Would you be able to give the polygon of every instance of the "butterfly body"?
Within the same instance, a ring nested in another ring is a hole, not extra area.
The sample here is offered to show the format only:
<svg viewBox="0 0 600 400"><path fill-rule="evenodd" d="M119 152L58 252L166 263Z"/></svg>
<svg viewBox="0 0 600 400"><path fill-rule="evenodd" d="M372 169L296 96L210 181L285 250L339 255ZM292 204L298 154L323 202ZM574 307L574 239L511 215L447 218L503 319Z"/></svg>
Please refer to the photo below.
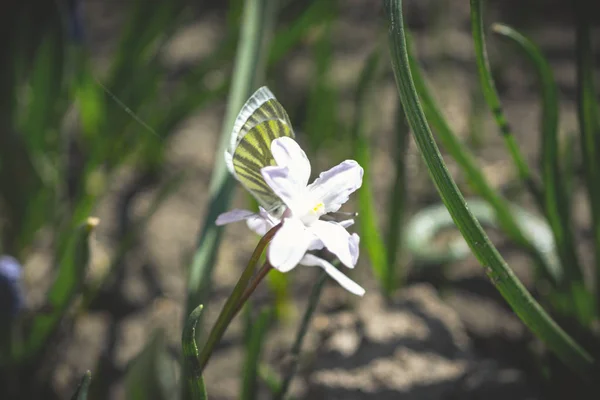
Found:
<svg viewBox="0 0 600 400"><path fill-rule="evenodd" d="M256 199L263 208L272 215L278 217L284 210L284 204L266 183L261 173L261 169L267 166L275 165L275 161L271 152L271 143L274 139L287 136L293 138L295 137L292 126L286 111L267 87L261 87L246 102L235 120L232 132L230 144L225 153L225 160L228 169L236 178Z"/></svg>

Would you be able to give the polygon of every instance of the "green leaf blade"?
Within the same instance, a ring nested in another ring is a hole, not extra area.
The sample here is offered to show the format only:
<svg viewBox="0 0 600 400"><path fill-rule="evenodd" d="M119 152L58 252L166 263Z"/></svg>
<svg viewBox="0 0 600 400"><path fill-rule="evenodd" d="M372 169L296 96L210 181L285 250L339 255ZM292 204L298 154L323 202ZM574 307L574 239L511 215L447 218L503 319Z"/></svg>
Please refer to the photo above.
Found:
<svg viewBox="0 0 600 400"><path fill-rule="evenodd" d="M386 0L386 14L388 18L390 49L395 78L400 98L404 106L411 129L431 176L442 199L463 236L499 291L523 322L555 352L564 363L584 377L590 377L594 363L593 358L557 325L533 298L504 261L468 208L464 198L449 174L429 127L412 78L407 48L401 0Z"/></svg>

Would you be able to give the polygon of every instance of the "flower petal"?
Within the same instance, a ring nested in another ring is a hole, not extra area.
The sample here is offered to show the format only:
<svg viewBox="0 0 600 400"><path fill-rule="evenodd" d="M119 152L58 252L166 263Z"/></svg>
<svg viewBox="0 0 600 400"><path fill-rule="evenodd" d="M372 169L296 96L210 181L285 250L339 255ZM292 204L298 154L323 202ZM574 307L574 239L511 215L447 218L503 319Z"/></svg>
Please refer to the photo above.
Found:
<svg viewBox="0 0 600 400"><path fill-rule="evenodd" d="M355 223L355 220L353 219L349 219L345 220L339 221L339 223L342 227L347 228L351 226Z"/></svg>
<svg viewBox="0 0 600 400"><path fill-rule="evenodd" d="M230 211L220 214L217 218L215 222L216 225L221 226L227 224L244 220L256 215L257 214L250 212L252 211L237 209L235 209Z"/></svg>
<svg viewBox="0 0 600 400"><path fill-rule="evenodd" d="M320 250L324 248L325 247L322 241L313 234L311 234L312 239L309 245L308 249L309 251L314 250Z"/></svg>
<svg viewBox="0 0 600 400"><path fill-rule="evenodd" d="M305 254L311 242L311 236L301 221L294 218L285 218L281 227L275 234L270 244L268 251L268 259L272 266L282 272L288 272L296 266Z"/></svg>
<svg viewBox="0 0 600 400"><path fill-rule="evenodd" d="M259 206L259 214L255 214L246 220L247 226L253 231L259 235L263 236L271 229L278 224L279 224L280 220L270 215L264 208Z"/></svg>
<svg viewBox="0 0 600 400"><path fill-rule="evenodd" d="M320 239L328 250L338 257L339 260L345 265L350 268L354 266L352 254L350 248L350 234L339 223L317 220L308 229L316 236Z"/></svg>
<svg viewBox="0 0 600 400"><path fill-rule="evenodd" d="M301 148L296 141L289 137L282 137L273 140L271 143L271 152L276 162L279 167L288 167L289 171L289 178L299 186L305 187L307 185L311 171L311 165L305 153Z"/></svg>
<svg viewBox="0 0 600 400"><path fill-rule="evenodd" d="M334 266L325 260L311 254L306 254L300 262L302 265L309 266L318 266L324 269L327 274L333 279L339 283L343 288L356 295L361 296L365 295L365 289L363 288L344 274Z"/></svg>
<svg viewBox="0 0 600 400"><path fill-rule="evenodd" d="M308 188L315 198L324 203L326 212L336 212L348 199L350 194L362 186L363 169L355 160L346 160L338 165L322 173Z"/></svg>
<svg viewBox="0 0 600 400"><path fill-rule="evenodd" d="M355 233L353 233L350 237L349 241L349 245L351 256L352 256L353 266L355 266L357 262L359 257L360 239L359 235Z"/></svg>
<svg viewBox="0 0 600 400"><path fill-rule="evenodd" d="M265 181L274 192L287 206L292 212L292 214L302 209L301 200L306 201L306 190L305 186L298 185L290 176L290 171L288 167L272 166L268 166L261 169L261 172Z"/></svg>

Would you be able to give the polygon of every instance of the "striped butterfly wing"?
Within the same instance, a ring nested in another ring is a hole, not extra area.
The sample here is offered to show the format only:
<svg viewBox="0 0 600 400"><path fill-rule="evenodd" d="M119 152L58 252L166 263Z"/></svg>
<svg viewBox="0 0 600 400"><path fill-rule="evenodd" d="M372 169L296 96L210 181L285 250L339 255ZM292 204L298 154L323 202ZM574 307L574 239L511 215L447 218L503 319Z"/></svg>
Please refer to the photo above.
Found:
<svg viewBox="0 0 600 400"><path fill-rule="evenodd" d="M292 126L288 115L283 107L268 88L264 86L260 88L250 97L242 108L234 124L230 146L231 150L234 151L236 146L253 127L264 121L275 119L280 119L289 126L292 131Z"/></svg>
<svg viewBox="0 0 600 400"><path fill-rule="evenodd" d="M286 136L294 138L294 133L287 113L267 87L260 87L248 100L238 115L234 124L230 145L225 154L225 159L229 170L244 187L254 196L261 206L274 215L280 214L283 204L273 192L264 180L260 171L263 167L275 164L270 148L272 140Z"/></svg>
<svg viewBox="0 0 600 400"><path fill-rule="evenodd" d="M235 151L233 159L233 163L236 177L246 189L250 191L257 200L261 206L274 215L278 214L283 203L274 193L264 180L261 173L263 167L276 164L270 149L271 142L276 138L286 136L293 138L293 132L288 125L278 119L273 119L262 122L250 129L240 142Z"/></svg>

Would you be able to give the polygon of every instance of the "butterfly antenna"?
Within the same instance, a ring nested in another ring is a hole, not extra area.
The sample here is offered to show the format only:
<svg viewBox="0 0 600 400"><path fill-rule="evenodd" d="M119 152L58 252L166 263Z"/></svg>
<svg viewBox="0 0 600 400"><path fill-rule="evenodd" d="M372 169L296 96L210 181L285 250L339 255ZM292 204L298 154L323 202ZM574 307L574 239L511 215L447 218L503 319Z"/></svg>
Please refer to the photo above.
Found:
<svg viewBox="0 0 600 400"><path fill-rule="evenodd" d="M160 136L151 126L146 123L140 118L128 107L114 94L100 81L95 77L93 78L99 86L129 115L137 122L153 134L158 138L160 138Z"/></svg>

